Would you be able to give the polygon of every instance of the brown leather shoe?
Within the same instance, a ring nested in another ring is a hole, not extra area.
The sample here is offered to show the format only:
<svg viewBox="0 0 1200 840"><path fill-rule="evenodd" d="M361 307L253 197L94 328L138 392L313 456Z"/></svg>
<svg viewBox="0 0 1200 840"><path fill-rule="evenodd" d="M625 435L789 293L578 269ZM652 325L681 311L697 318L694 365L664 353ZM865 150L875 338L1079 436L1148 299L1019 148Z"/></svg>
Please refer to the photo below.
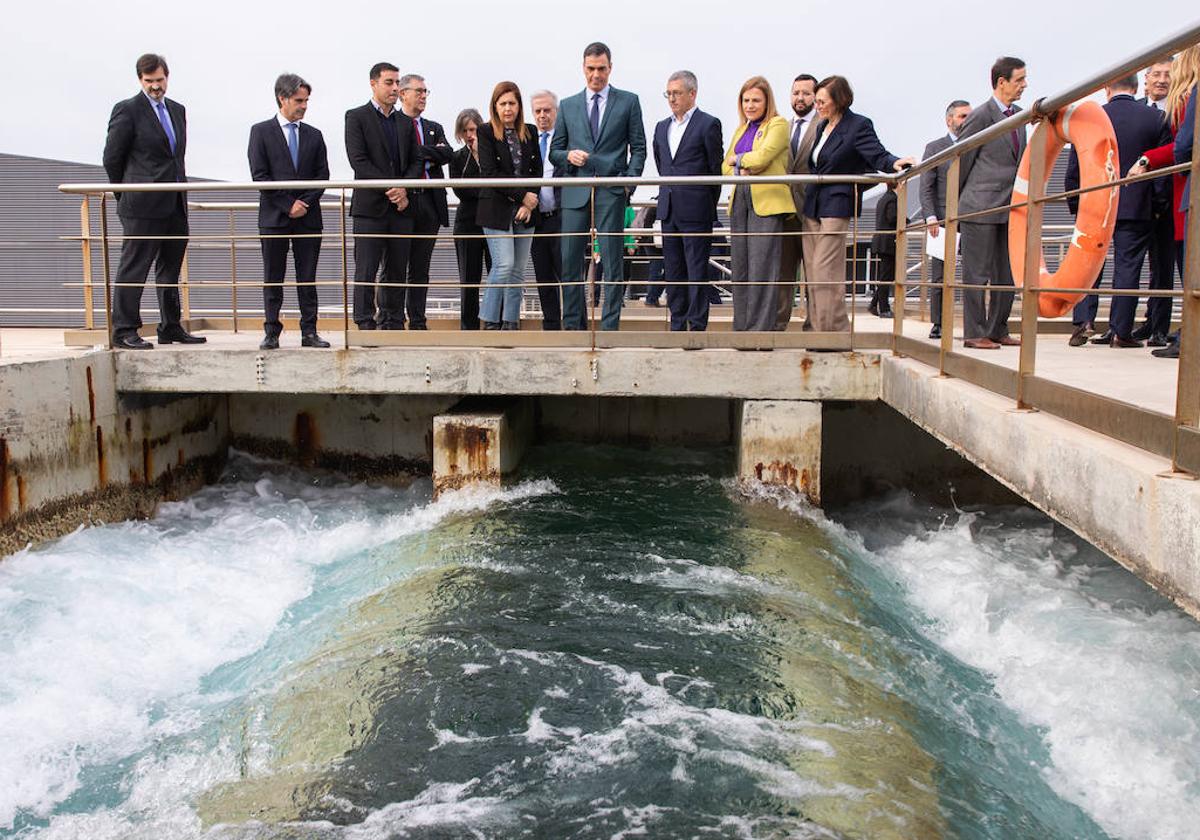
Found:
<svg viewBox="0 0 1200 840"><path fill-rule="evenodd" d="M1133 340L1132 338L1123 338L1114 334L1110 343L1110 347L1117 348L1142 348L1144 345L1142 341Z"/></svg>
<svg viewBox="0 0 1200 840"><path fill-rule="evenodd" d="M1001 345L987 338L980 338L976 339L968 339L964 341L964 347L972 349L998 349Z"/></svg>
<svg viewBox="0 0 1200 840"><path fill-rule="evenodd" d="M1000 346L1021 346L1021 341L1019 337L1014 337L1009 334L998 339L993 339L994 343Z"/></svg>

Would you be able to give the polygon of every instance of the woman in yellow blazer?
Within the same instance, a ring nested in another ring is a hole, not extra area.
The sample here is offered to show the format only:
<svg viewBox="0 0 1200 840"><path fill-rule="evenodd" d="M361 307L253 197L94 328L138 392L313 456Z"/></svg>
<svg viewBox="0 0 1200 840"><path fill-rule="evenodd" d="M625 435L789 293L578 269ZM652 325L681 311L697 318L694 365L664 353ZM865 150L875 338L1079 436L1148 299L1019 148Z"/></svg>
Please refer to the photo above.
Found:
<svg viewBox="0 0 1200 840"><path fill-rule="evenodd" d="M731 230L731 280L733 284L733 329L740 331L775 331L784 218L797 212L790 190L786 184L737 185L730 200L729 211ZM740 123L734 134L722 168L725 175L785 175L788 158L788 123L777 111L771 87L765 77L755 76L746 81L739 92L738 105ZM738 235L746 233L760 234L753 236Z"/></svg>

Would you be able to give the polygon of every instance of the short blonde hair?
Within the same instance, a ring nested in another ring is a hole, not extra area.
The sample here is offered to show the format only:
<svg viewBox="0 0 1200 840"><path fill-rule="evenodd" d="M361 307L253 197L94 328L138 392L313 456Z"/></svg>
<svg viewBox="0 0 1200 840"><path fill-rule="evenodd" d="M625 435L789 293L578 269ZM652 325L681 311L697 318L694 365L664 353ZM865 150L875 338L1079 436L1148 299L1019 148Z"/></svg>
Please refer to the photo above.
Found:
<svg viewBox="0 0 1200 840"><path fill-rule="evenodd" d="M762 121L766 122L778 115L774 97L770 84L764 76L752 76L742 86L737 97L737 108L740 120L743 125L748 122L742 104L742 99L747 91L757 88L763 93L766 101L766 108Z"/></svg>

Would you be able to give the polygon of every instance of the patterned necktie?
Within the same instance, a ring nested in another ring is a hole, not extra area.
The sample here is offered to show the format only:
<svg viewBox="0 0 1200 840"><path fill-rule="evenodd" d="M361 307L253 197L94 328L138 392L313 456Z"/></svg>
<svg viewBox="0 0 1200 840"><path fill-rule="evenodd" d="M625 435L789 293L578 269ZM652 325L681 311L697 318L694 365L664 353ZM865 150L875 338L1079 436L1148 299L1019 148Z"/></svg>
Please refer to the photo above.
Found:
<svg viewBox="0 0 1200 840"><path fill-rule="evenodd" d="M600 93L595 93L592 98L592 107L589 120L591 133L593 142L598 138L599 132L600 116L599 112L600 102Z"/></svg>
<svg viewBox="0 0 1200 840"><path fill-rule="evenodd" d="M801 133L802 121L798 119L795 122L791 140L791 154L793 159L797 156L799 143L801 138Z"/></svg>
<svg viewBox="0 0 1200 840"><path fill-rule="evenodd" d="M1019 157L1020 151L1020 142L1017 130L1010 131L1010 139L1013 149L1014 155ZM1015 107L1011 105L1003 111L1005 117L1011 117L1016 111Z"/></svg>
<svg viewBox="0 0 1200 840"><path fill-rule="evenodd" d="M165 106L164 102L157 102L156 108L160 122L168 138L170 151L174 156L176 149L176 139L172 124Z"/></svg>
<svg viewBox="0 0 1200 840"><path fill-rule="evenodd" d="M288 124L288 147L294 168L298 173L298 126L294 121Z"/></svg>

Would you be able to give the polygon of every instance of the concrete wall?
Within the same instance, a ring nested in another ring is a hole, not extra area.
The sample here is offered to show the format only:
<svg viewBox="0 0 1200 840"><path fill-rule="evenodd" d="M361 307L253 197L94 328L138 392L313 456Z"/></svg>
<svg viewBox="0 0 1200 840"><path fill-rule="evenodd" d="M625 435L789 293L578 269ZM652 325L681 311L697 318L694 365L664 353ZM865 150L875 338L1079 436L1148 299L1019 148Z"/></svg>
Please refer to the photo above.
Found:
<svg viewBox="0 0 1200 840"><path fill-rule="evenodd" d="M57 359L0 365L0 555L69 532L82 523L119 521L149 515L160 499L181 497L215 477L225 456L227 432L225 397L219 395L173 396L151 395L116 396L112 354L96 353L68 359Z"/></svg>
<svg viewBox="0 0 1200 840"><path fill-rule="evenodd" d="M652 443L665 445L696 446L728 445L733 441L736 416L736 400L701 398L669 398L543 397L536 400L537 439L548 441L568 440L581 442L643 445Z"/></svg>

